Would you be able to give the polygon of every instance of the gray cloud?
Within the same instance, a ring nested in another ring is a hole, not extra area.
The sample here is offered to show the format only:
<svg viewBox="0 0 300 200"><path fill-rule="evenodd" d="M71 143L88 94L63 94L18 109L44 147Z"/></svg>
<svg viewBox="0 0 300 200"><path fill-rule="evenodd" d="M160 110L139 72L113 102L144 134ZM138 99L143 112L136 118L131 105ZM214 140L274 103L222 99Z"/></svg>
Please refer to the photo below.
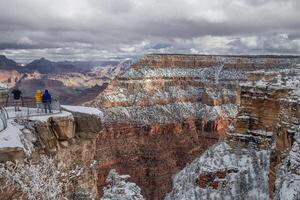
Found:
<svg viewBox="0 0 300 200"><path fill-rule="evenodd" d="M11 0L7 1L0 1L0 54L4 54L20 61L29 61L34 58L45 57L56 60L65 59L104 59L112 57L123 57L139 55L152 52L167 53L200 53L233 54L299 54L300 34L300 0L294 0L169 0L162 1L154 0L70 0Z"/></svg>

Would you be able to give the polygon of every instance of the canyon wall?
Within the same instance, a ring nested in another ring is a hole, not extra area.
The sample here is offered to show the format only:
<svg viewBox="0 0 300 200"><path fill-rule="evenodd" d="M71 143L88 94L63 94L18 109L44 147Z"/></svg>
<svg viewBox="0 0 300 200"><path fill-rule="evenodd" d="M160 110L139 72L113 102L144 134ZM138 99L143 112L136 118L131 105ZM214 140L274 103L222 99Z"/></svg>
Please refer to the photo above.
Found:
<svg viewBox="0 0 300 200"><path fill-rule="evenodd" d="M279 65L273 63L278 63L275 59L268 67L258 68L246 72L246 81L239 82L240 92L240 100L239 111L237 115L235 124L230 128L227 131L225 140L209 148L205 153L200 155L190 164L174 176L173 181L173 190L167 195L166 199L247 199L276 199L280 200L299 199L300 195L299 186L300 186L299 175L300 163L299 159L300 151L299 145L300 141L299 116L299 92L300 80L299 59L286 60L286 62Z"/></svg>
<svg viewBox="0 0 300 200"><path fill-rule="evenodd" d="M300 68L296 67L291 70L282 72L273 72L273 75L267 74L271 78L268 80L263 78L264 81L259 84L246 84L241 86L241 104L239 113L237 118L236 131L237 134L250 135L271 140L272 145L266 145L271 153L269 175L269 194L271 199L274 196L276 179L278 178L277 175L278 166L284 161L292 147L297 141L297 136L299 132L297 128L299 124L299 96L298 89L300 85L299 78ZM264 145L262 140L257 140L256 143L262 142L261 149ZM266 77L264 73L260 73L264 77ZM231 141L233 147L236 144Z"/></svg>
<svg viewBox="0 0 300 200"><path fill-rule="evenodd" d="M221 139L226 137L227 129L235 126L237 112L240 102L241 84L251 84L260 80L262 76L268 80L275 76L269 72L284 70L293 68L300 59L285 57L206 56L184 55L147 55L111 83L106 90L93 101L86 104L97 107L103 111L103 128L97 141L96 158L99 162L98 187L101 192L110 169L114 168L122 174L129 174L134 182L141 187L143 195L148 199L162 199L167 192L171 191L172 186L171 177L195 158ZM277 108L276 102L267 106L270 111L275 112L272 107ZM273 113L261 111L262 117L273 114ZM277 122L273 121L268 126L272 127ZM238 125L238 129L242 129L242 125ZM258 104L257 108L264 105ZM267 75L262 75L265 71Z"/></svg>

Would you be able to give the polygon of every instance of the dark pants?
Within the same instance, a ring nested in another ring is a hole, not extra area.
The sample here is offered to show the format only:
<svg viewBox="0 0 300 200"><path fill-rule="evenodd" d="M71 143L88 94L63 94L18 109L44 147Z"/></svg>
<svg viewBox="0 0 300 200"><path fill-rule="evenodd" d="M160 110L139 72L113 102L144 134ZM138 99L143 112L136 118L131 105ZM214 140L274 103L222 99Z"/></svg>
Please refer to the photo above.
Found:
<svg viewBox="0 0 300 200"><path fill-rule="evenodd" d="M16 113L17 111L21 111L20 108L21 103L21 99L14 99L14 104Z"/></svg>
<svg viewBox="0 0 300 200"><path fill-rule="evenodd" d="M49 113L52 113L51 107L51 103L47 102L48 103L44 103L45 114L46 112L47 114L47 110L49 110Z"/></svg>

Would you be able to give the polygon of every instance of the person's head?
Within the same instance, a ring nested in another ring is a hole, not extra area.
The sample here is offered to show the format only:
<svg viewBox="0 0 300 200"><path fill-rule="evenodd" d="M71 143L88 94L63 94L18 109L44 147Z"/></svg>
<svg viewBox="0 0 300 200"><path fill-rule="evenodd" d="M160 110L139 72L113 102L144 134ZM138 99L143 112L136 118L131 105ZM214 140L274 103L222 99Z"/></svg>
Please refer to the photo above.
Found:
<svg viewBox="0 0 300 200"><path fill-rule="evenodd" d="M41 94L42 93L41 90L37 89L39 90L36 90L37 95L38 94Z"/></svg>
<svg viewBox="0 0 300 200"><path fill-rule="evenodd" d="M48 94L49 93L47 89L45 90L45 94Z"/></svg>

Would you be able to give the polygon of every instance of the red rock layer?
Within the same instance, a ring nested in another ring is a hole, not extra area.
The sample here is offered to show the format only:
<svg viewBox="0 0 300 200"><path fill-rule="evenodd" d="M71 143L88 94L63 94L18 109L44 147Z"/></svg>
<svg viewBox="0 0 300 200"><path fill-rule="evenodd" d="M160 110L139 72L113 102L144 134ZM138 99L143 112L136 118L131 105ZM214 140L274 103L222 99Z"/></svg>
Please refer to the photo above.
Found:
<svg viewBox="0 0 300 200"><path fill-rule="evenodd" d="M112 126L105 126L97 142L97 146L96 157L99 162L98 185L101 189L105 184L105 180L110 169L114 168L122 174L130 174L133 181L141 187L144 195L147 199L162 199L166 193L172 189L171 177L188 163L192 161L199 154L218 141L220 134L214 131L219 124L212 125L204 124L200 121L189 120L181 123L163 124L137 125L129 124L115 124Z"/></svg>

